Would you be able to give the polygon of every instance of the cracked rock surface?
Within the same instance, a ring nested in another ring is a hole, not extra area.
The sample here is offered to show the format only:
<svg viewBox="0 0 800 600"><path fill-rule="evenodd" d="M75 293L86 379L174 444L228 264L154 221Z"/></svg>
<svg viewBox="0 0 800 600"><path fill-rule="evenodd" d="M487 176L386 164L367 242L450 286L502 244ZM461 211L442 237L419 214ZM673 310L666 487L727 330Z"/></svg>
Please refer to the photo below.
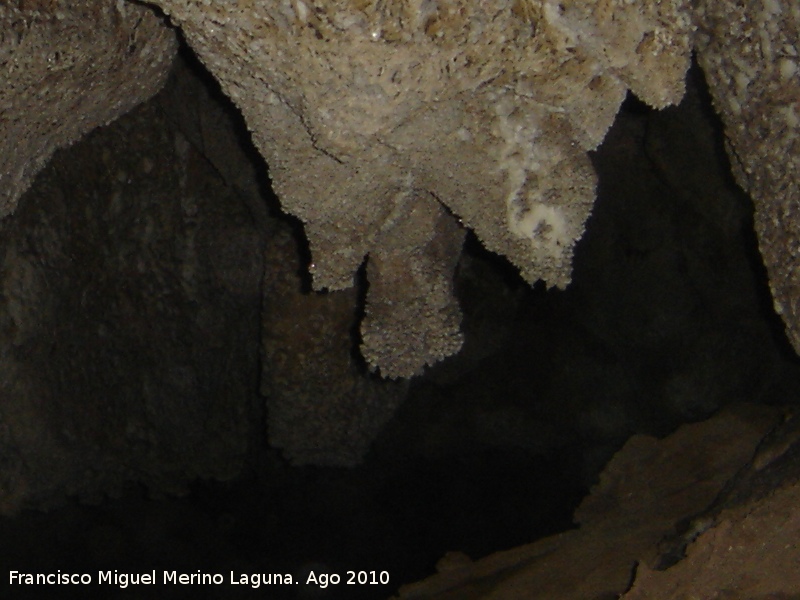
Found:
<svg viewBox="0 0 800 600"><path fill-rule="evenodd" d="M302 219L311 248L314 288L341 290L352 285L354 273L369 254L367 304L373 311L362 323L363 353L372 368L389 377L408 377L460 348L458 308L448 286L459 248L455 220L475 231L487 248L508 257L531 283L543 278L551 286L563 287L569 283L573 245L581 235L594 198L595 175L585 152L598 146L629 88L657 108L680 100L684 74L690 57L692 25L687 2L679 0L641 5L624 2L602 2L593 7L583 2L356 2L347 0L212 4L183 0L157 1L242 112L257 147L270 165L270 174L284 209ZM424 306L425 320L417 319Z"/></svg>

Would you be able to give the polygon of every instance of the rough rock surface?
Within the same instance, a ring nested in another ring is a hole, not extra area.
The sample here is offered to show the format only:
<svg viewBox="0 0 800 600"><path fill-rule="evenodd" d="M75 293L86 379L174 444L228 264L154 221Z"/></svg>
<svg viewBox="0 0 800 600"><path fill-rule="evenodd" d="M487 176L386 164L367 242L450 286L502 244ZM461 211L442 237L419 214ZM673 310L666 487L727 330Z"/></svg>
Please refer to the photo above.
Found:
<svg viewBox="0 0 800 600"><path fill-rule="evenodd" d="M797 568L800 552L797 541L800 534L800 515L796 509L800 500L800 418L795 414L770 433L759 446L752 459L725 488L710 509L688 521L682 533L682 552L677 556L671 555L666 565L640 564L631 591L622 597L627 600L665 600L692 597L738 599L795 599L800 589L800 572Z"/></svg>
<svg viewBox="0 0 800 600"><path fill-rule="evenodd" d="M243 139L246 130L236 118L236 111L219 91L209 74L194 60L181 58L176 64L168 84L157 99L179 129L202 153L242 199L264 238L261 319L261 390L266 402L268 441L295 465L305 464L351 466L361 461L375 437L405 396L408 382L391 382L365 372L362 361L354 353L359 301L357 288L325 293L314 293L309 289L302 232L297 232L283 215L276 214L275 200L263 181L265 166L248 139ZM220 277L247 277L238 266L247 264L247 247L234 247L230 260L217 269Z"/></svg>
<svg viewBox="0 0 800 600"><path fill-rule="evenodd" d="M796 351L800 351L800 271L797 254L800 243L800 81L800 8L794 0L737 1L731 2L704 1L699 3L696 17L700 33L697 39L698 59L707 77L716 108L726 126L727 145L736 180L752 196L755 206L755 225L774 298L776 311L785 321L789 337Z"/></svg>
<svg viewBox="0 0 800 600"><path fill-rule="evenodd" d="M682 0L656 3L523 1L370 3L343 0L225 5L176 0L159 1L186 38L243 113L261 153L267 158L284 207L302 220L311 245L314 286L343 292L366 255L368 288L361 333L363 354L370 366L388 377L406 377L458 350L463 341L452 281L466 226L474 230L487 247L512 259L526 279L563 287L569 282L574 241L580 237L594 197L595 175L586 153L600 144L628 88L655 108L678 101L690 50L694 42L727 128L738 180L757 199L756 223L776 299L796 347L796 232L798 88L798 10L780 2L690 5ZM174 36L152 11L134 3L15 1L0 6L0 62L6 67L0 101L3 127L0 214L7 214L51 152L128 109L160 87L175 46ZM301 351L297 363L264 361L263 370L273 402L272 437L298 461L317 460L332 448L345 448L333 462L351 463L394 409L402 393L377 393L376 381L357 375L356 361L348 354L316 370ZM330 296L338 307L321 319L319 360L354 340L352 318L337 321L356 294ZM213 272L231 288L245 284L235 254L248 251L252 239L234 229L216 232L220 243L236 240ZM325 431L312 424L321 390L329 390L334 373L344 373L346 382L326 410L344 418ZM266 342L309 348L313 318L293 325L311 327L295 340L288 329L269 342L278 310L264 316ZM20 323L32 309L19 300L25 277L10 269L9 313ZM209 130L200 142L213 155L227 154L216 132ZM286 304L308 302L307 313L328 311L319 300L297 296ZM262 228L269 226L258 202L247 207ZM230 180L250 186L252 174L232 173ZM285 389L272 384L283 378L294 383Z"/></svg>
<svg viewBox="0 0 800 600"><path fill-rule="evenodd" d="M581 235L594 198L595 177L585 152L599 145L628 88L657 108L680 100L691 47L691 20L685 0L654 3L518 1L514 2L371 2L337 1L213 4L182 0L156 1L182 31L191 46L241 110L265 159L284 209L302 219L311 246L314 287L336 290L349 287L365 256L370 255L368 304L373 310L362 323L363 353L372 367L389 377L409 376L459 348L458 311L448 286L458 247L454 218L475 231L489 249L508 256L528 279L562 287L569 282L573 244ZM423 308L428 320L409 329Z"/></svg>
<svg viewBox="0 0 800 600"><path fill-rule="evenodd" d="M175 35L149 7L138 4L100 0L12 0L0 4L0 218L13 212L19 198L56 149L71 144L97 126L109 123L153 95L162 87L177 46Z"/></svg>
<svg viewBox="0 0 800 600"><path fill-rule="evenodd" d="M69 149L59 151L23 197L17 212L0 223L0 515L28 506L41 509L63 502L68 495L92 499L119 492L130 482L147 485L156 494L180 492L195 478L229 479L239 473L259 423L258 373L260 288L263 239L247 208L183 136L174 130L157 104L151 101L107 127L99 129Z"/></svg>
<svg viewBox="0 0 800 600"><path fill-rule="evenodd" d="M527 280L563 287L569 282L573 244L581 235L594 198L594 172L585 154L602 140L628 88L656 108L679 100L696 26L701 30L695 45L728 128L739 180L758 201L757 224L779 311L784 314L796 346L800 345L794 326L796 278L792 250L795 238L792 198L798 194L796 156L798 112L797 10L787 1L690 4L687 0L651 3L526 0L482 2L303 0L217 4L187 0L160 0L155 3L166 12L242 112L266 160L284 208L302 220L313 252L309 266L316 289L347 289L364 258L369 255L367 312L361 324L363 353L370 366L388 377L409 376L457 351L463 342L451 281L461 239L458 222L474 230L489 249L509 257ZM130 2L10 2L0 8L3 29L0 63L8 65L2 101L6 140L14 140L14 151L4 150L2 214L7 214L55 147L69 143L97 124L109 121L158 89L174 46L173 36L150 10Z"/></svg>
<svg viewBox="0 0 800 600"><path fill-rule="evenodd" d="M653 566L659 555L659 542L673 532L677 523L704 510L752 457L758 444L779 420L778 411L742 405L724 411L706 422L685 426L661 441L649 436L633 436L612 460L601 475L600 481L576 512L577 529L475 561L461 555L448 555L436 566L439 573L424 581L402 587L397 598L421 600L506 600L615 598L627 590L637 563ZM753 540L749 538L747 547L752 548Z"/></svg>

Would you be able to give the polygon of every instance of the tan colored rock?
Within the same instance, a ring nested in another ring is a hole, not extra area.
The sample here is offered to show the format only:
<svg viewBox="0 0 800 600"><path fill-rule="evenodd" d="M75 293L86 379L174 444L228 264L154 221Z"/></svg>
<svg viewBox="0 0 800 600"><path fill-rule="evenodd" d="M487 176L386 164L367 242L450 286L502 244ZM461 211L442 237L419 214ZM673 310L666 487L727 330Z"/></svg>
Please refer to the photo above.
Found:
<svg viewBox="0 0 800 600"><path fill-rule="evenodd" d="M796 508L800 502L800 484L781 489L759 502L723 514L721 523L703 533L689 549L688 557L667 571L653 571L644 564L637 569L636 580L630 592L621 597L625 600L682 600L686 598L723 598L727 600L772 599L795 599L800 588L800 571L797 567L800 554L796 543L800 534L800 514Z"/></svg>
<svg viewBox="0 0 800 600"><path fill-rule="evenodd" d="M428 240L394 224L417 219L415 209L431 215L446 207L440 218L456 220L475 231L489 249L507 256L529 281L564 287L569 282L573 244L581 235L594 198L595 177L585 152L599 145L629 87L656 107L679 101L691 46L691 23L686 0L652 3L523 1L443 1L367 2L356 0L213 3L184 0L157 0L157 4L180 26L187 40L241 110L271 170L271 177L285 209L302 219L311 246L314 287L335 290L352 286L354 273L367 255L381 266L369 268L369 306L394 307L362 323L363 351L371 366L390 376L409 376L459 348L458 309L444 281L449 278L459 250L450 226L427 227ZM448 253L427 253L429 269L417 271L412 290L397 299L398 281L408 281L406 272L431 243ZM423 305L436 307L417 328L407 329Z"/></svg>
<svg viewBox="0 0 800 600"><path fill-rule="evenodd" d="M691 527L684 537L688 543L680 560L665 570L653 570L652 565L640 564L630 591L622 597L626 600L678 600L686 598L722 598L733 600L797 598L800 587L800 572L797 568L800 552L797 542L800 531L800 513L797 509L800 498L800 417L795 413L772 431L759 446L752 459L725 488L710 509L691 521Z"/></svg>
<svg viewBox="0 0 800 600"><path fill-rule="evenodd" d="M789 338L796 351L800 351L800 269L798 265L798 247L800 243L800 45L800 8L794 0L761 0L754 2L740 0L733 2L701 1L697 10L697 21L701 33L697 39L698 59L706 75L715 106L725 125L728 152L737 182L752 196L755 206L755 226L773 294L776 312L784 318Z"/></svg>
<svg viewBox="0 0 800 600"><path fill-rule="evenodd" d="M359 310L359 291L355 288L325 293L308 291L303 237L281 218L275 218L261 193L257 170L259 166L237 134L240 130L226 109L184 60L177 60L170 81L156 100L182 132L242 198L264 240L263 249L254 255L247 231L224 226L223 214L210 218L219 224L212 247L230 248L211 263L213 276L233 291L247 290L255 283L261 282L261 365L260 390L266 400L267 432L270 445L281 449L283 456L296 465L353 466L362 460L376 436L403 400L409 384L389 381L365 372L362 361L354 353L354 338ZM262 270L256 275L250 270L258 264Z"/></svg>
<svg viewBox="0 0 800 600"><path fill-rule="evenodd" d="M175 35L151 9L138 4L97 0L12 0L0 4L0 218L13 212L20 197L56 149L69 145L96 127L110 122L153 95L162 87L176 49Z"/></svg>
<svg viewBox="0 0 800 600"><path fill-rule="evenodd" d="M303 220L312 251L311 269L316 289L347 289L366 255L371 257L369 303L375 315L362 323L363 351L371 367L390 377L409 376L460 348L459 313L448 282L459 248L452 226L427 228L427 240L396 223L418 221L416 210L471 227L489 249L507 256L528 280L563 287L569 283L573 243L580 237L594 197L595 175L585 153L600 144L627 89L657 108L679 100L696 24L702 30L695 46L726 125L738 180L757 200L756 224L779 312L785 316L795 348L799 347L796 242L798 87L798 11L789 0L724 3L701 2L691 10L688 0L636 3L619 0L557 2L550 0L437 1L285 0L265 4L244 0L226 4L180 0L157 0L244 114L265 159L285 209ZM174 37L150 9L129 2L17 0L0 5L0 64L4 66L0 106L4 133L0 148L0 215L8 214L53 150L116 117L159 89L174 49ZM418 270L409 291L407 272L424 253L426 268ZM430 243L447 252L430 254Z"/></svg>
<svg viewBox="0 0 800 600"><path fill-rule="evenodd" d="M432 364L460 350L463 340L459 327L461 315L453 300L453 276L465 233L443 208L427 195L408 198L408 216L386 225L378 239L380 245L370 257L366 274L370 282L365 318L362 322L363 340L362 352L370 365L381 365L381 373L388 377L405 377L419 369L420 364Z"/></svg>
<svg viewBox="0 0 800 600"><path fill-rule="evenodd" d="M394 600L575 600L616 598L628 589L636 564L650 565L658 556L659 544L678 521L704 510L752 456L759 442L780 419L779 411L755 406L742 405L729 408L705 422L686 425L662 440L642 435L633 436L608 464L590 494L576 511L575 518L579 528L474 561L444 559L437 564L438 573L423 581L402 586ZM784 518L796 531L797 517ZM687 598L685 594L663 598ZM649 598L662 597L653 595L636 596Z"/></svg>

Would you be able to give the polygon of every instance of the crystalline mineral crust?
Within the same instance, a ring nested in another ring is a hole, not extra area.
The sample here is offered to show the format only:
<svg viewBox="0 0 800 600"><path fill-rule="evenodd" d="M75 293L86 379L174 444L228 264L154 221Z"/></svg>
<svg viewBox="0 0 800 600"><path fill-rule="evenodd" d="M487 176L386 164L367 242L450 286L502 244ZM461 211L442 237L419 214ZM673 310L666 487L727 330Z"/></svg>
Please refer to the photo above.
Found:
<svg viewBox="0 0 800 600"><path fill-rule="evenodd" d="M687 0L639 3L620 0L597 2L567 1L305 0L213 2L189 0L156 0L243 113L257 146L270 166L270 174L284 209L303 220L311 251L314 288L336 290L352 286L355 272L369 255L367 313L362 325L363 353L372 367L389 377L408 377L460 348L459 313L450 282L460 247L457 225L473 229L487 248L510 258L529 282L543 279L551 286L565 287L570 279L572 251L594 202L595 176L585 152L599 145L628 89L657 108L680 100L692 42L692 22Z"/></svg>

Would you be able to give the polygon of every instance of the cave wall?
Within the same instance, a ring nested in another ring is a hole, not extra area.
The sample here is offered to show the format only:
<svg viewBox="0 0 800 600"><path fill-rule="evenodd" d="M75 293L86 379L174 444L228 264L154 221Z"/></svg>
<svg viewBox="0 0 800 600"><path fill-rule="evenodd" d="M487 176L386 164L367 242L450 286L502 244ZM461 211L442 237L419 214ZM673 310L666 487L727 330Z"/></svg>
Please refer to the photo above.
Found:
<svg viewBox="0 0 800 600"><path fill-rule="evenodd" d="M120 493L130 484L145 484L154 494L183 493L195 478L230 479L238 474L260 428L263 409L258 396L260 297L264 234L242 200L169 119L169 104L150 101L71 147L57 152L21 200L17 212L0 224L0 514L12 514L24 506L44 508L63 503L70 495L89 502Z"/></svg>
<svg viewBox="0 0 800 600"><path fill-rule="evenodd" d="M49 507L71 494L90 501L139 481L155 492L181 493L196 478L228 479L237 475L262 426L265 394L269 440L294 464L354 465L406 396L408 384L366 376L352 353L359 300L353 277L366 254L369 290L360 333L369 367L390 378L405 378L457 351L463 340L451 277L459 262L461 283L495 287L461 251L465 225L489 248L508 257L528 280L563 287L570 281L574 248L594 204L597 159L586 155L602 141L628 89L656 108L679 101L690 49L696 50L725 130L734 176L755 201L755 226L778 311L797 350L796 239L799 10L786 2L683 3L417 2L383 4L334 2L219 5L164 0L160 4L244 115L286 210L300 218L311 243L310 261L298 248L295 231L267 215L253 169L216 115L175 89L98 130L155 93L163 85L176 48L174 33L154 11L134 3L21 1L0 5L0 184L0 230L0 515L28 506ZM623 262L638 263L640 282L665 277L653 264L678 262L669 279L626 297L609 293L572 325L574 337L541 346L542 372L571 404L552 404L534 416L521 341L500 352L493 345L541 332L496 317L472 320L492 343L467 349L466 365L450 361L433 374L431 387L440 391L466 370L471 372L442 409L428 403L411 422L420 447L396 444L401 455L450 451L448 434L469 447L481 441L533 452L565 443L565 420L574 416L586 439L606 440L627 428L636 409L702 417L736 394L758 396L779 353L742 293L750 274L725 275L703 263L682 262L675 246L708 247L720 264L741 260L738 231L747 208L719 200L691 207L710 178L663 157L656 118L632 136L611 134L607 140L641 159L638 135L669 188L663 195L643 186L654 206L621 208L617 223L663 217L681 223L665 241L661 225L625 231L611 244L594 244L582 289L622 286ZM665 577L641 568L632 598L687 571L689 587L719 570L715 547L729 547L738 522L702 537L695 558ZM615 510L642 491L614 492L653 476L653 439L633 438L637 469L608 470L593 508ZM663 462L684 477L715 478L714 489L690 510L704 506L729 475L700 443L716 444L713 432L673 446L690 454L684 467L669 457ZM509 598L553 571L595 593L602 585L549 563L520 568L526 548L499 557ZM615 571L617 595L630 580L630 563L689 509L684 508L637 540L627 510L614 524L621 541L637 546ZM746 415L721 429L738 447L737 469L763 434L758 416ZM457 554L440 563L441 579L496 577L496 557L479 564ZM776 498L787 518L768 528L776 558L793 538L797 493ZM485 379L478 367L488 356L506 368L480 392L503 399L467 412L458 404ZM797 456L795 431L747 468L768 473ZM598 339L610 348L638 355L632 362L594 362ZM565 562L572 567L595 563L597 548L582 542ZM638 381L666 373L662 397L642 396ZM666 110L660 122L668 130L708 137ZM516 311L524 295L512 290L504 300L474 311ZM697 328L698 305L719 307L720 322ZM638 524L653 527L652 513L665 520L661 492ZM600 371L625 371L617 389L598 384ZM622 543L597 536L617 565ZM323 294L307 293L301 273L308 268ZM748 509L736 513L745 525L741 553L749 552ZM662 354L683 344L691 359L672 359ZM733 321L740 330L733 339L720 335ZM668 470L655 467L655 481L665 484ZM605 191L611 195L625 187L617 180ZM535 548L552 554L552 539Z"/></svg>
<svg viewBox="0 0 800 600"><path fill-rule="evenodd" d="M608 464L595 485L574 514L580 527L475 560L459 551L446 554L436 564L437 573L422 581L402 586L392 600L463 600L632 599L728 598L734 600L796 597L798 578L792 565L797 562L797 466L797 422L776 426L783 417L777 410L741 404L727 409L705 422L685 425L663 440L641 435L633 436Z"/></svg>
<svg viewBox="0 0 800 600"><path fill-rule="evenodd" d="M752 3L740 1L731 3L700 2L696 17L698 25L697 46L699 61L708 79L715 106L725 124L728 150L736 180L752 196L755 206L755 226L774 299L775 310L784 320L789 338L796 351L800 352L800 276L797 263L797 248L800 241L800 215L798 211L800 192L800 59L798 44L800 33L800 8L793 2L764 2Z"/></svg>
<svg viewBox="0 0 800 600"><path fill-rule="evenodd" d="M635 5L621 2L416 2L379 4L341 1L217 4L163 0L157 3L242 113L258 150L270 164L270 175L284 209L301 220L312 251L307 263L315 287L347 298L328 316L285 324L292 315L263 311L260 328L265 349L323 337L315 357L329 357L352 341L354 321L343 313L358 302L353 286L356 271L368 255L366 309L360 324L361 351L370 368L389 378L405 378L457 351L464 342L452 279L467 226L486 247L511 259L529 283L543 278L548 286L564 287L570 282L574 245L581 236L595 197L596 175L587 154L603 140L628 90L658 109L681 99L691 49L696 49L725 125L738 180L756 199L756 225L778 308L794 341L794 203L797 186L797 11L786 2L691 5L680 1ZM174 32L155 10L127 2L56 2L9 2L0 7L2 77L3 215L13 211L19 198L51 153L152 95L162 85L176 48ZM281 352L262 357L263 391L273 397L271 439L297 460L349 463L357 460L404 394L358 373L358 359L330 360L317 383L308 376L318 361L287 363ZM240 173L213 127L194 140L228 182L248 191L247 211L263 232L271 227L257 199L252 173ZM37 296L35 275L9 268L9 323L22 331L35 305L14 299ZM259 246L235 228L216 234L239 245L212 271L235 288L239 257ZM318 395L341 375L347 379L323 420L333 427L314 426ZM320 301L304 297L290 277L277 307L303 302L307 313L327 312ZM274 266L293 270L278 258ZM182 123L185 132L198 125Z"/></svg>
<svg viewBox="0 0 800 600"><path fill-rule="evenodd" d="M696 48L727 126L740 182L757 197L757 223L779 310L794 332L794 275L785 238L795 239L791 218L782 218L796 194L796 153L797 105L797 9L781 2L710 5L677 1L637 5L612 2L418 2L379 4L340 1L221 5L163 0L158 3L244 115L258 149L267 159L283 208L301 219L313 253L309 266L316 290L351 288L355 272L369 255L367 311L361 323L362 351L370 366L386 377L407 377L461 348L460 315L450 284L465 226L475 231L487 248L509 257L528 281L563 287L569 282L574 242L580 238L594 198L595 176L585 152L599 145L628 89L656 108L679 101L691 49ZM12 2L3 6L4 38L6 140L15 140L16 152L5 151L4 214L12 211L19 196L53 151L130 108L159 88L174 48L174 36L149 9L130 3L66 2ZM80 34L90 21L94 35Z"/></svg>
<svg viewBox="0 0 800 600"><path fill-rule="evenodd" d="M149 8L134 3L91 0L72 2L44 0L14 0L0 4L0 187L0 218L13 212L20 197L56 149L69 145L98 126L111 122L157 92L163 85L177 47L175 33Z"/></svg>

